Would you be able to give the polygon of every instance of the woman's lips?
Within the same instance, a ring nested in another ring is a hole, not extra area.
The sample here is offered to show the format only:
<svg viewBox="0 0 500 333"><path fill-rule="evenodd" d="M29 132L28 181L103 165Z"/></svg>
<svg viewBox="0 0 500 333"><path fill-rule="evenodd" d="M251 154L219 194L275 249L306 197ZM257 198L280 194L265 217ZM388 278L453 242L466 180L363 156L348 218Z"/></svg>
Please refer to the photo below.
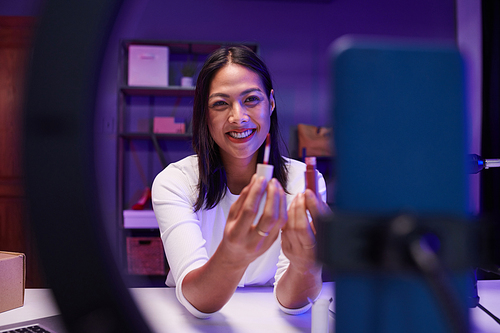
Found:
<svg viewBox="0 0 500 333"><path fill-rule="evenodd" d="M248 129L244 130L232 131L226 133L230 141L234 142L241 143L245 142L251 139L256 131L255 129Z"/></svg>

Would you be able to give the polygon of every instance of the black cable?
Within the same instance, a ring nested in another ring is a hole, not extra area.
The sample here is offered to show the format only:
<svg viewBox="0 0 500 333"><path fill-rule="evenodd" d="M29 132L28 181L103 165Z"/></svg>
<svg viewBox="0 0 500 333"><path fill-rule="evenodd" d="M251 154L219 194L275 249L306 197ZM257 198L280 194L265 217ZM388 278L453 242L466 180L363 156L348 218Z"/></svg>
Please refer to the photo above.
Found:
<svg viewBox="0 0 500 333"><path fill-rule="evenodd" d="M500 267L494 264L491 264L491 265L480 267L480 269L490 273L494 273L495 274L500 275ZM495 321L499 324L500 324L500 319L497 317L483 306L478 302L477 302L476 306L486 313L487 314Z"/></svg>
<svg viewBox="0 0 500 333"><path fill-rule="evenodd" d="M425 236L413 241L409 245L409 251L416 264L417 268L422 272L438 300L441 304L453 332L460 333L467 333L469 325L465 319L464 313L460 307L459 299L454 291L450 286L449 280L438 257L431 248L425 238Z"/></svg>
<svg viewBox="0 0 500 333"><path fill-rule="evenodd" d="M441 304L449 320L454 332L468 332L467 328L467 324L462 315L459 306L459 302L458 298L452 289L442 264L435 252L432 250L424 236L410 243L409 247L411 255L417 266L423 273ZM475 305L487 314L500 325L500 319L488 310L478 302ZM492 266L491 272L495 272L499 271L498 267Z"/></svg>
<svg viewBox="0 0 500 333"><path fill-rule="evenodd" d="M478 305L477 306L487 314L494 320L499 324L500 324L500 319L497 317L483 306L482 305L478 303Z"/></svg>

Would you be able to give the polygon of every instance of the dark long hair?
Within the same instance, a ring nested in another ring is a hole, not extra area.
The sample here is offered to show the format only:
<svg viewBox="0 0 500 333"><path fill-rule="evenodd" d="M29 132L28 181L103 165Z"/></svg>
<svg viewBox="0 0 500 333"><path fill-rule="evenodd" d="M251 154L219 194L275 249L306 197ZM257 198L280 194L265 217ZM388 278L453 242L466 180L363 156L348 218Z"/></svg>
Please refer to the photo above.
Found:
<svg viewBox="0 0 500 333"><path fill-rule="evenodd" d="M193 148L198 156L199 179L198 188L199 193L194 208L196 212L202 208L210 209L216 206L227 192L227 180L225 171L218 146L210 135L208 123L208 98L210 85L215 74L223 67L231 63L241 65L258 74L262 81L266 93L269 99L272 88L272 82L269 71L263 61L250 49L244 46L233 46L229 47L223 47L213 52L206 61L201 70L197 80L194 100L192 124L193 132ZM276 105L270 117L271 150L268 162L274 166L273 177L277 179L285 190L288 179L288 172L285 159L281 156L280 145L283 140L279 131ZM265 141L258 151L258 162L263 160Z"/></svg>

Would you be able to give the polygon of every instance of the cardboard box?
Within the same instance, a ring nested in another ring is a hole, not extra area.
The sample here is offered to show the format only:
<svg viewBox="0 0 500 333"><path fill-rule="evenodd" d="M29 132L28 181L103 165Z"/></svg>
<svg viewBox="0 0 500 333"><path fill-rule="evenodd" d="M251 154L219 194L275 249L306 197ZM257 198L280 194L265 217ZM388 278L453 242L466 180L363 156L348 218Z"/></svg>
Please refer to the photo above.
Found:
<svg viewBox="0 0 500 333"><path fill-rule="evenodd" d="M165 260L162 242L160 237L127 237L127 256L128 270L129 274L144 275L166 275Z"/></svg>
<svg viewBox="0 0 500 333"><path fill-rule="evenodd" d="M180 134L184 134L185 132L185 123L177 123L174 117L154 117L153 130L154 133L159 133Z"/></svg>
<svg viewBox="0 0 500 333"><path fill-rule="evenodd" d="M24 304L25 281L26 267L26 262L25 255L21 253L6 252L0 251L0 312L2 312L23 306Z"/></svg>
<svg viewBox="0 0 500 333"><path fill-rule="evenodd" d="M168 72L169 54L169 48L165 46L139 45L129 45L128 64L128 86L135 86L167 87L169 74Z"/></svg>

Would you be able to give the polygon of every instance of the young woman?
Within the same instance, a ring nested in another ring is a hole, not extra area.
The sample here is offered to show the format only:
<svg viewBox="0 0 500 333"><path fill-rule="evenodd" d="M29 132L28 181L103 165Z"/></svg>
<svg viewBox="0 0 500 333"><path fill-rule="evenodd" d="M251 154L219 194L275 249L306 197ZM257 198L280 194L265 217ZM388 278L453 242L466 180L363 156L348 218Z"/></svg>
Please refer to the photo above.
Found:
<svg viewBox="0 0 500 333"><path fill-rule="evenodd" d="M204 318L224 307L237 287L248 285L273 285L278 305L286 313L295 314L306 311L322 289L321 266L315 262L315 235L307 211L315 218L328 208L324 202L326 190L324 179L318 174L319 199L311 190L304 191L305 164L281 156L280 149L276 102L269 72L260 58L247 47L226 47L215 51L206 61L197 80L193 112L193 146L196 154L168 166L156 178L153 185L153 204L170 270L166 282L168 286L176 286L177 299L196 317ZM269 181L255 175L257 163L262 161L266 137L270 132L271 152L269 161L274 167L273 179ZM254 224L260 201L266 192L265 207L261 218Z"/></svg>

